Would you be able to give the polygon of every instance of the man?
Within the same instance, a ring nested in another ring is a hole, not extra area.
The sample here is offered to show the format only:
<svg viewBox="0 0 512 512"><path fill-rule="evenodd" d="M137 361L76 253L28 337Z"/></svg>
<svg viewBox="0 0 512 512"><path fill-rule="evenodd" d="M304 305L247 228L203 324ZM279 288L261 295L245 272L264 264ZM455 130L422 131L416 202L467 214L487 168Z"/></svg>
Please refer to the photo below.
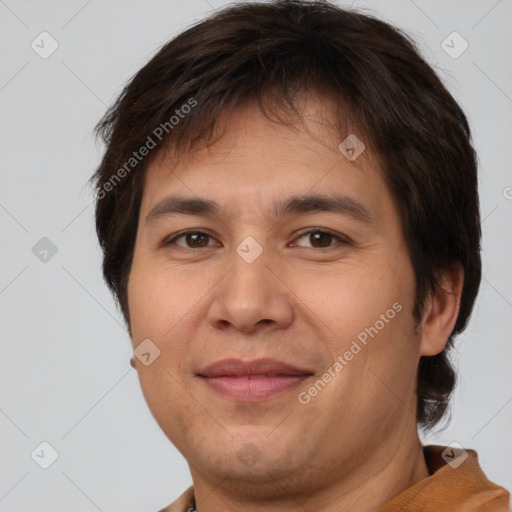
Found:
<svg viewBox="0 0 512 512"><path fill-rule="evenodd" d="M194 485L165 511L417 511L506 511L509 493L485 478L474 451L453 447L421 446L417 428L431 429L444 415L456 378L446 353L468 320L479 287L481 272L476 162L466 117L406 36L381 21L322 2L280 1L271 4L239 3L194 26L167 44L132 80L97 129L108 145L95 177L97 230L104 255L104 274L122 309L135 350L132 365L138 372L144 397L159 426L188 461Z"/></svg>

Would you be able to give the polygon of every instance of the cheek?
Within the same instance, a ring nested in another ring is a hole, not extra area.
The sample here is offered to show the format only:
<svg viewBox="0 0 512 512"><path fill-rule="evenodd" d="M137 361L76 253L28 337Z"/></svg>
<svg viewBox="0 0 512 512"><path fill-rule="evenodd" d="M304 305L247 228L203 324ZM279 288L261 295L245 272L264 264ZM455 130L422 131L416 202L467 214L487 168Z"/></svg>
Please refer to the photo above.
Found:
<svg viewBox="0 0 512 512"><path fill-rule="evenodd" d="M190 419L198 416L197 406L183 390L174 377L174 371L160 358L150 366L139 370L139 381L144 398L151 413L162 430L171 442L180 444L179 440L185 437L190 426Z"/></svg>
<svg viewBox="0 0 512 512"><path fill-rule="evenodd" d="M191 338L194 325L186 321L187 317L200 300L196 293L190 293L190 279L186 279L177 272L156 272L157 266L142 258L135 257L128 284L128 303L131 321L132 344L135 349L143 340L149 339L159 349L159 355L150 366L144 366L141 361L137 362L139 376L143 390L148 390L147 402L150 406L163 393L172 396L177 393L164 391L173 389L178 385L173 377L181 375L188 356L189 347L188 342Z"/></svg>
<svg viewBox="0 0 512 512"><path fill-rule="evenodd" d="M176 441L173 436L181 436L186 427L180 419L192 405L178 381L186 355L186 334L181 321L190 307L189 300L182 292L179 278L173 279L172 286L168 279L156 274L154 265L145 264L143 258L139 259L135 256L128 284L128 302L131 320L132 342L134 349L144 340L149 339L154 343L160 352L157 358L147 367L141 361L137 361L137 370L142 392L149 409L156 421L172 442Z"/></svg>
<svg viewBox="0 0 512 512"><path fill-rule="evenodd" d="M397 269L376 265L369 265L364 268L360 268L355 265L350 266L345 265L339 271L317 276L314 280L297 281L294 287L296 294L302 298L308 298L304 301L328 327L333 335L339 335L344 339L355 336L376 324L379 331L392 324L399 324L412 310L411 276L406 272L397 273Z"/></svg>
<svg viewBox="0 0 512 512"><path fill-rule="evenodd" d="M146 338L154 340L160 348L164 348L165 341L170 333L170 329L182 319L190 307L191 298L184 290L185 283L175 274L172 280L164 273L157 271L157 266L135 256L130 275L127 289L128 293L128 304L130 316L133 342L135 344Z"/></svg>
<svg viewBox="0 0 512 512"><path fill-rule="evenodd" d="M406 253L393 257L380 254L370 263L365 265L355 262L333 270L328 274L318 275L316 280L296 281L297 296L308 297L306 304L314 313L315 322L325 336L320 345L327 368L341 357L343 368L338 374L340 378L335 379L336 394L352 394L356 396L372 391L375 396L380 396L385 387L370 370L374 372L394 389L409 386L414 376L418 348L413 335L414 275Z"/></svg>
<svg viewBox="0 0 512 512"><path fill-rule="evenodd" d="M150 285L144 277L144 272L137 256L138 252L136 249L127 285L128 307L131 321L132 341L134 345L141 341L142 326L145 324L144 319L146 317L149 304L150 295L149 293Z"/></svg>

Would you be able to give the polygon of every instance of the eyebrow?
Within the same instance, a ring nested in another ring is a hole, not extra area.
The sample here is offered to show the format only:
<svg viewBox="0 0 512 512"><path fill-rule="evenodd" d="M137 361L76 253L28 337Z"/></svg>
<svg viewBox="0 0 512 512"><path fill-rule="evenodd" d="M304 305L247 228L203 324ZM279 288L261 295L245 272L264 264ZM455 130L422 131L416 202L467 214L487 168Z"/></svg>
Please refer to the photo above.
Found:
<svg viewBox="0 0 512 512"><path fill-rule="evenodd" d="M292 196L284 202L278 201L274 204L273 211L275 217L279 218L294 214L305 214L315 212L331 212L351 217L360 222L367 224L373 223L373 219L368 210L362 203L348 196L340 195L307 195ZM178 214L185 215L210 216L218 216L221 211L219 204L213 201L199 197L193 198L174 196L168 196L156 204L146 216L145 223L151 223L161 218Z"/></svg>

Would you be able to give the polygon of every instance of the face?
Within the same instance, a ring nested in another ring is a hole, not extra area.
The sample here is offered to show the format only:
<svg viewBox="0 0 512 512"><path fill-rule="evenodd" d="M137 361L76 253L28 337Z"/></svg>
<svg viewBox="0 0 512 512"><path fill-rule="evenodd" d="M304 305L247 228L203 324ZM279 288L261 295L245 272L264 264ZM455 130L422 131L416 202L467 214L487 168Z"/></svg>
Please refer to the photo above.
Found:
<svg viewBox="0 0 512 512"><path fill-rule="evenodd" d="M193 477L218 480L229 475L229 482L285 482L305 488L343 478L385 447L393 445L407 429L416 428L415 411L416 368L420 353L413 322L414 276L397 209L385 185L378 164L367 151L352 161L338 147L341 141L321 121L319 113L329 114L329 104L309 97L304 108L306 126L284 126L267 120L255 105L233 113L223 137L211 146L174 159L162 153L147 170L128 292L133 348L145 341L146 363L135 361L145 399L162 430L187 459Z"/></svg>

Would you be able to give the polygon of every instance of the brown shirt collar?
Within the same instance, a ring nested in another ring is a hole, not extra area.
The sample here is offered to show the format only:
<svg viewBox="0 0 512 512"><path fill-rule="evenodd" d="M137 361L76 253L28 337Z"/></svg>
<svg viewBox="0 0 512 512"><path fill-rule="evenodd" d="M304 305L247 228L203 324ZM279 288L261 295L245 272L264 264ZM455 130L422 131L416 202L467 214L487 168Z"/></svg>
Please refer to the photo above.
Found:
<svg viewBox="0 0 512 512"><path fill-rule="evenodd" d="M508 512L510 494L503 488L489 481L480 467L477 454L474 450L469 449L459 452L452 452L444 446L431 445L422 447L430 476L403 491L386 504L380 507L377 512ZM187 512L195 506L193 487L189 487L177 500L159 512Z"/></svg>

